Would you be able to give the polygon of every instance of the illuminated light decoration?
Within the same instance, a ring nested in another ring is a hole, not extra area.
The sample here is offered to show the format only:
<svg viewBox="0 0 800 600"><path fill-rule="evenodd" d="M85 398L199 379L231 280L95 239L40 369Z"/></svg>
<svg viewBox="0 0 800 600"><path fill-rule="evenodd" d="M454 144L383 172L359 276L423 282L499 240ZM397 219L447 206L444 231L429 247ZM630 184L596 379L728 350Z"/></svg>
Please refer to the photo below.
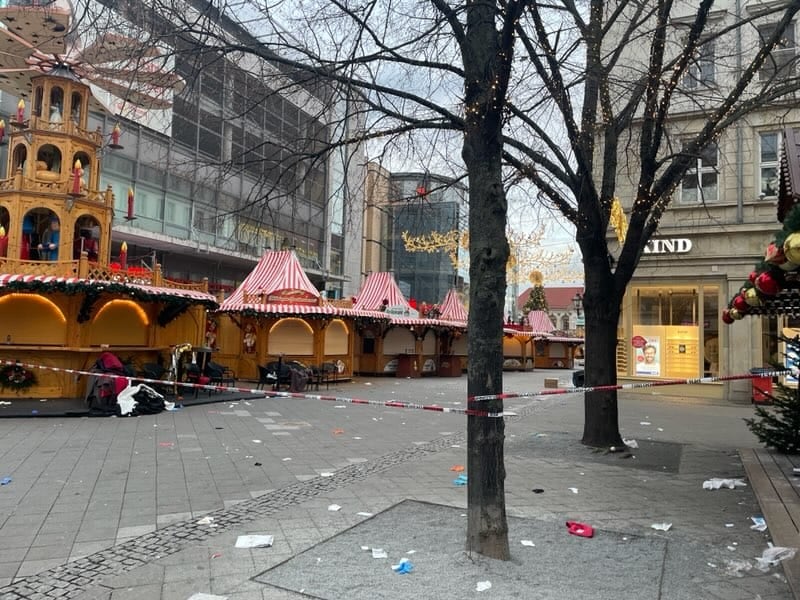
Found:
<svg viewBox="0 0 800 600"><path fill-rule="evenodd" d="M619 199L620 198L614 197L612 203L609 219L609 223L613 226L617 239L620 244L624 243L627 234L628 226L626 218Z"/></svg>
<svg viewBox="0 0 800 600"><path fill-rule="evenodd" d="M11 293L0 297L0 305L16 303L25 305L18 308L19 314L41 314L45 312L49 312L59 320L62 325L66 325L67 321L66 317L59 307L53 302L47 298L34 294Z"/></svg>
<svg viewBox="0 0 800 600"><path fill-rule="evenodd" d="M766 295L771 296L777 295L781 288L779 283L769 272L764 272L757 277L754 283L755 286L758 291Z"/></svg>
<svg viewBox="0 0 800 600"><path fill-rule="evenodd" d="M313 334L313 329L306 321L306 320L293 317L289 317L278 320L280 321L273 324L269 331L271 334L278 326L284 326L288 322L294 322L295 324L299 324L306 329L309 334Z"/></svg>
<svg viewBox="0 0 800 600"><path fill-rule="evenodd" d="M744 294L744 298L748 305L752 307L757 307L762 304L757 291L755 288L748 288Z"/></svg>
<svg viewBox="0 0 800 600"><path fill-rule="evenodd" d="M76 196L81 195L81 179L83 172L81 161L78 159L76 159L73 168L73 183L72 190L71 194Z"/></svg>
<svg viewBox="0 0 800 600"><path fill-rule="evenodd" d="M111 141L108 147L114 149L121 149L124 147L120 143L121 130L118 122L113 129L111 133Z"/></svg>
<svg viewBox="0 0 800 600"><path fill-rule="evenodd" d="M135 219L134 210L134 192L132 188L129 187L127 197L127 209L126 220L130 221Z"/></svg>
<svg viewBox="0 0 800 600"><path fill-rule="evenodd" d="M119 261L121 270L127 270L127 259L128 249L127 242L123 241L120 248Z"/></svg>
<svg viewBox="0 0 800 600"><path fill-rule="evenodd" d="M139 319L140 323L144 326L148 326L150 321L148 315L141 306L133 301L124 299L112 299L102 306L95 317L93 321L98 321L105 312L118 309L129 311Z"/></svg>

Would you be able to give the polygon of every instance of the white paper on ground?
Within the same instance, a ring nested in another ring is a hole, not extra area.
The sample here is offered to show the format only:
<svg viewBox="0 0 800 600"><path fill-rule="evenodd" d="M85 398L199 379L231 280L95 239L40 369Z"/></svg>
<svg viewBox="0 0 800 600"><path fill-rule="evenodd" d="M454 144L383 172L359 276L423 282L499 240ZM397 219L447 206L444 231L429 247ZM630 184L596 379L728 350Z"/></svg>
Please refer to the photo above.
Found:
<svg viewBox="0 0 800 600"><path fill-rule="evenodd" d="M357 516L369 517L373 516L373 513L367 512L359 512L358 511Z"/></svg>
<svg viewBox="0 0 800 600"><path fill-rule="evenodd" d="M195 593L187 599L190 600L228 600L228 596L223 596L211 594L201 593Z"/></svg>
<svg viewBox="0 0 800 600"><path fill-rule="evenodd" d="M267 548L273 546L274 536L272 535L239 535L236 541L235 548Z"/></svg>
<svg viewBox="0 0 800 600"><path fill-rule="evenodd" d="M208 525L212 524L214 520L214 516L206 516L198 520L196 524L204 525Z"/></svg>
<svg viewBox="0 0 800 600"><path fill-rule="evenodd" d="M521 544L524 546L535 547L535 543L531 540L521 540Z"/></svg>
<svg viewBox="0 0 800 600"><path fill-rule="evenodd" d="M640 447L639 446L637 441L633 439L628 440L623 438L623 441L626 446L633 449L637 449Z"/></svg>
<svg viewBox="0 0 800 600"><path fill-rule="evenodd" d="M377 559L384 558L388 558L388 555L386 551L381 548L372 548L371 553L372 551L372 557Z"/></svg>
<svg viewBox="0 0 800 600"><path fill-rule="evenodd" d="M734 489L736 487L745 487L746 483L742 479L720 478L711 478L711 479L704 481L702 487L707 490L715 490L720 489L723 487L730 489Z"/></svg>
<svg viewBox="0 0 800 600"><path fill-rule="evenodd" d="M664 522L666 523L655 523L651 525L651 528L661 531L665 531L665 532L670 530L672 526L672 523L668 523Z"/></svg>
<svg viewBox="0 0 800 600"><path fill-rule="evenodd" d="M492 586L491 582L489 581L479 581L476 585L476 591L480 592L485 591L491 588Z"/></svg>
<svg viewBox="0 0 800 600"><path fill-rule="evenodd" d="M332 504L328 506L328 511L334 511L332 512L338 511L342 508L340 505L334 504Z"/></svg>
<svg viewBox="0 0 800 600"><path fill-rule="evenodd" d="M567 488L574 494L578 494L578 488L573 487L569 487L571 488Z"/></svg>

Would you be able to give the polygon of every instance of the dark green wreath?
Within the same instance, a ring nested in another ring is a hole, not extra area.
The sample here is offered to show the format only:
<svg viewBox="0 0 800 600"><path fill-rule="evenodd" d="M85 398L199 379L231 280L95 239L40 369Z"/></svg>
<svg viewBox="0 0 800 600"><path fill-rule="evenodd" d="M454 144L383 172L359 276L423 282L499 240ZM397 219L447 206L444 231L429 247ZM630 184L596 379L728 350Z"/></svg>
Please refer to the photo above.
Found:
<svg viewBox="0 0 800 600"><path fill-rule="evenodd" d="M19 364L7 365L0 368L0 388L9 388L18 392L34 386L37 382L34 372L25 368Z"/></svg>

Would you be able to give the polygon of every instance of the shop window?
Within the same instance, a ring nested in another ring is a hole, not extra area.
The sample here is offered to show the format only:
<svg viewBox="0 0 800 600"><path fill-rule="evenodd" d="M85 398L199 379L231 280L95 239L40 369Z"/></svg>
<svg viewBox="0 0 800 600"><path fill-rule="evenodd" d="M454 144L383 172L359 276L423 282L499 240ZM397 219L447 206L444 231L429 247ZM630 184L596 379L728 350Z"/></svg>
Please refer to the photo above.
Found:
<svg viewBox="0 0 800 600"><path fill-rule="evenodd" d="M711 144L695 156L693 165L689 168L681 183L681 191L680 202L686 204L714 202L718 200L718 174L717 170L718 160L718 145ZM685 144L682 152L687 152L689 148Z"/></svg>
<svg viewBox="0 0 800 600"><path fill-rule="evenodd" d="M32 109L32 114L40 118L42 112L43 90L41 86L37 86L34 93L34 101Z"/></svg>
<svg viewBox="0 0 800 600"><path fill-rule="evenodd" d="M777 132L769 132L767 133L761 133L759 137L760 147L760 169L759 173L760 179L759 196L760 198L777 196L779 176L780 137Z"/></svg>

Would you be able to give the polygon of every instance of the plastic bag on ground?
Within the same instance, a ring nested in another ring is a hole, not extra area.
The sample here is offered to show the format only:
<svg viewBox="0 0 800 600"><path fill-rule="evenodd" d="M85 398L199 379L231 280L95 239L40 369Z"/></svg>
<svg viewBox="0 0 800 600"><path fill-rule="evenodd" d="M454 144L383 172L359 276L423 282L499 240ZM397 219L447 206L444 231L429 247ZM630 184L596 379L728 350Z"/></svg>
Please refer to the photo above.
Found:
<svg viewBox="0 0 800 600"><path fill-rule="evenodd" d="M762 556L755 559L757 568L764 572L769 571L769 568L778 564L782 561L793 558L797 552L797 548L773 546L770 542L768 547L762 552Z"/></svg>
<svg viewBox="0 0 800 600"><path fill-rule="evenodd" d="M742 479L722 478L713 478L703 482L702 489L711 490L721 489L723 487L730 489L734 489L736 487L744 487L747 485Z"/></svg>

